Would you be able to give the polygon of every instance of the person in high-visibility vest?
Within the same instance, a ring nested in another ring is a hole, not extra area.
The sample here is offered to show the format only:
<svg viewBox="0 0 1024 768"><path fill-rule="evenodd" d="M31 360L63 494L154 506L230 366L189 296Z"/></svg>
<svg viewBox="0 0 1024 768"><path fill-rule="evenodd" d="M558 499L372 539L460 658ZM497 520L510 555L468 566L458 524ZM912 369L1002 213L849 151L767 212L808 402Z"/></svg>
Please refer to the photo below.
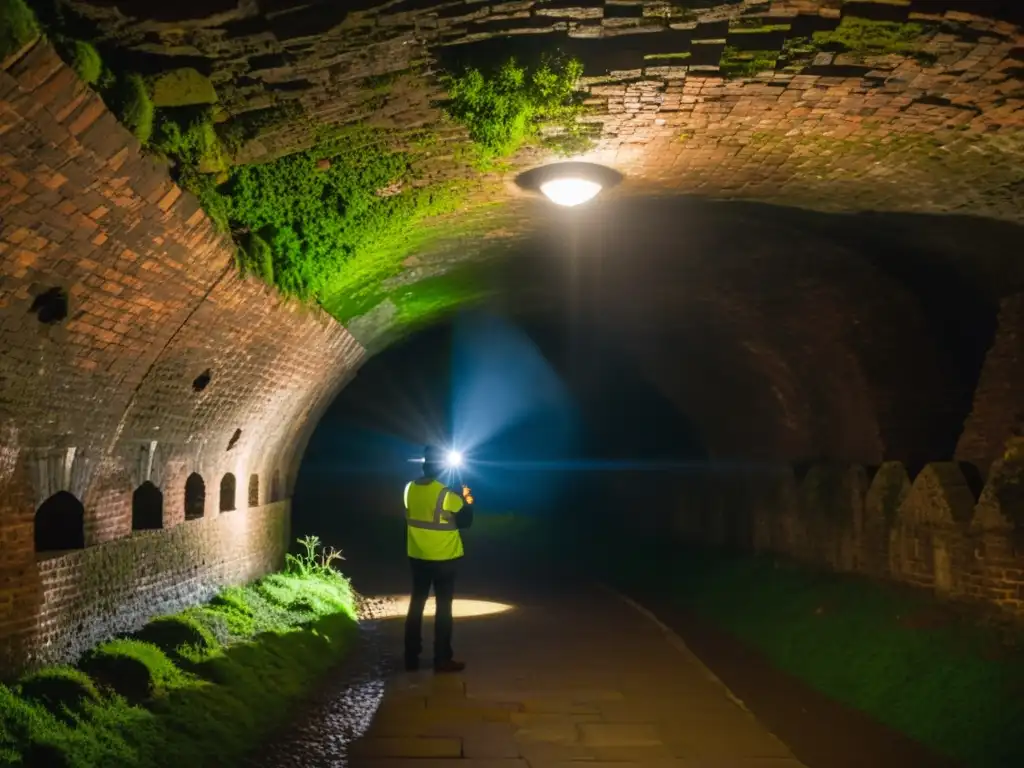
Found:
<svg viewBox="0 0 1024 768"><path fill-rule="evenodd" d="M424 607L432 586L435 596L434 671L441 673L460 672L466 667L463 663L454 660L452 646L454 584L458 561L465 555L460 530L471 526L473 517L473 498L469 488L464 486L461 494L446 487L438 478L444 468L444 452L429 445L424 452L423 477L408 483L405 489L405 501L407 529L407 550L412 572L412 592L405 627L405 666L408 671L418 670L422 645L421 630Z"/></svg>

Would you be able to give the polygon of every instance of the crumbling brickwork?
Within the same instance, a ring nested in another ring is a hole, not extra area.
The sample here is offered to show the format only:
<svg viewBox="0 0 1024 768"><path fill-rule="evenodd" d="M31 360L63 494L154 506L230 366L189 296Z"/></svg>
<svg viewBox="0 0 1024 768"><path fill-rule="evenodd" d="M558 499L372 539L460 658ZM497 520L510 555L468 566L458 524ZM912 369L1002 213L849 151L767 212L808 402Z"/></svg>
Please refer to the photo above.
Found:
<svg viewBox="0 0 1024 768"><path fill-rule="evenodd" d="M44 41L0 74L0 375L0 663L7 670L31 661L65 658L107 634L207 595L218 585L254 577L281 563L288 533L288 506L299 452L330 398L361 361L364 351L343 328L322 312L285 300L258 281L239 277L230 242L216 231L195 200L172 183L160 162L148 156ZM221 503L222 482L229 472L235 477L233 502ZM247 505L249 476L257 475L257 507ZM191 476L190 518L186 523L186 482ZM146 530L133 530L133 520L147 519Z"/></svg>

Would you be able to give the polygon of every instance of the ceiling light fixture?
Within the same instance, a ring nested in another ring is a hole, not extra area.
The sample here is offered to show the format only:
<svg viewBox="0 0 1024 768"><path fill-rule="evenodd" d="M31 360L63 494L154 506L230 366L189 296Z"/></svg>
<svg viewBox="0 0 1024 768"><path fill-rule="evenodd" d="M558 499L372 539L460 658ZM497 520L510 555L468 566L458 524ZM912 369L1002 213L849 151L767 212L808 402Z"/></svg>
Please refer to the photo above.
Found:
<svg viewBox="0 0 1024 768"><path fill-rule="evenodd" d="M599 194L603 188L598 182L580 178L557 178L540 184L540 189L549 200L558 205L568 207L573 207L588 202Z"/></svg>
<svg viewBox="0 0 1024 768"><path fill-rule="evenodd" d="M576 207L591 201L604 191L618 184L622 179L621 174L605 166L583 162L560 162L534 168L519 175L515 180L517 186L526 191L543 194L550 202L563 207Z"/></svg>

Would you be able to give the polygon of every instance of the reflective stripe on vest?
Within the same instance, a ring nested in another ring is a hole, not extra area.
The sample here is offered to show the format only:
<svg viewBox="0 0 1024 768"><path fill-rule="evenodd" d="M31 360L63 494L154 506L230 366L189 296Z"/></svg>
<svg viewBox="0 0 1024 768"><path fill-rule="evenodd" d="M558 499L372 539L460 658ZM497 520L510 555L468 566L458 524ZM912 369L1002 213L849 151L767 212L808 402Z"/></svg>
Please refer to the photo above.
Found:
<svg viewBox="0 0 1024 768"><path fill-rule="evenodd" d="M406 521L409 527L428 530L448 531L457 530L457 526L453 514L444 510L443 506L449 490L443 486L436 499L432 521L426 521L412 518L407 501L406 516ZM407 487L406 498L408 498L408 485Z"/></svg>

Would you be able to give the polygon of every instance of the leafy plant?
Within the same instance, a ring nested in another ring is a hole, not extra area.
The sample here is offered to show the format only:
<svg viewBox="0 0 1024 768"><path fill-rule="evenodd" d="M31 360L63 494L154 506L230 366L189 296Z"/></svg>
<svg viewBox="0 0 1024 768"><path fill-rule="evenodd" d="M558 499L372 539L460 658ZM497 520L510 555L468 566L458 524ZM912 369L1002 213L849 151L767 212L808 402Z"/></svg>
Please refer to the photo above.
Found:
<svg viewBox="0 0 1024 768"><path fill-rule="evenodd" d="M103 62L96 48L90 43L79 40L65 40L60 45L64 57L81 80L90 85L96 85L100 80L103 70Z"/></svg>
<svg viewBox="0 0 1024 768"><path fill-rule="evenodd" d="M113 108L121 121L136 137L143 144L147 144L152 136L155 110L144 78L135 72L118 79L112 98Z"/></svg>
<svg viewBox="0 0 1024 768"><path fill-rule="evenodd" d="M582 107L574 103L574 90L583 70L582 62L572 59L564 62L550 59L531 69L520 66L514 58L508 60L492 74L486 75L479 69L469 68L461 74L446 77L449 97L445 108L450 117L466 126L471 139L479 146L483 161L510 155L536 134L541 123L561 124L568 131L573 131Z"/></svg>
<svg viewBox="0 0 1024 768"><path fill-rule="evenodd" d="M40 34L40 28L34 13L23 0L0 0L0 59L12 55Z"/></svg>
<svg viewBox="0 0 1024 768"><path fill-rule="evenodd" d="M333 576L337 573L332 564L344 559L342 553L333 547L324 548L318 536L308 535L297 540L304 551L298 555L286 554L287 571L295 575L304 576Z"/></svg>

